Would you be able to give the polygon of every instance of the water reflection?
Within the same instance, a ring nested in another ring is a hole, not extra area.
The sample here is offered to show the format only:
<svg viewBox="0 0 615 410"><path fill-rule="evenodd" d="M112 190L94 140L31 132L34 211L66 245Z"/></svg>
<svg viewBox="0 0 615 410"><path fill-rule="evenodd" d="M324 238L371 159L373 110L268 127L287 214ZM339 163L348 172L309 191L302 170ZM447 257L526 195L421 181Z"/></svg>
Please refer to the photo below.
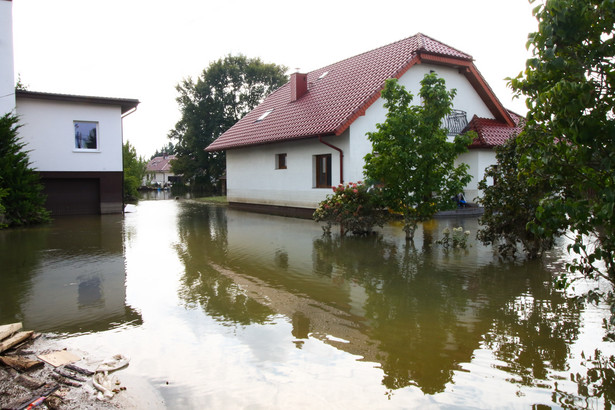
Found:
<svg viewBox="0 0 615 410"><path fill-rule="evenodd" d="M188 304L198 303L210 315L239 324L264 323L271 314L282 314L290 320L297 348L308 338L314 337L371 362L379 363L385 375L382 382L389 390L415 385L428 394L442 392L465 363L471 362L476 348L493 349L500 368L511 374L511 382L527 385L548 385L549 372L565 370L569 344L577 338L580 316L578 306L569 303L551 284L551 274L536 262L504 264L497 261L490 250L475 243L467 250L445 250L433 244L443 226L460 225L460 221L435 221L423 227L415 246L407 246L393 226L382 236L359 238L323 237L319 226L312 222L239 212L184 203L178 222L180 237L178 252L186 267L181 294ZM475 232L477 227L474 220L463 220L464 228Z"/></svg>
<svg viewBox="0 0 615 410"><path fill-rule="evenodd" d="M86 216L57 218L52 225L0 231L0 259L3 265L1 279L3 294L0 300L0 323L23 321L26 328L42 331L72 334L104 330L128 323L138 324L142 322L139 314L125 304L125 272L123 247L122 216Z"/></svg>

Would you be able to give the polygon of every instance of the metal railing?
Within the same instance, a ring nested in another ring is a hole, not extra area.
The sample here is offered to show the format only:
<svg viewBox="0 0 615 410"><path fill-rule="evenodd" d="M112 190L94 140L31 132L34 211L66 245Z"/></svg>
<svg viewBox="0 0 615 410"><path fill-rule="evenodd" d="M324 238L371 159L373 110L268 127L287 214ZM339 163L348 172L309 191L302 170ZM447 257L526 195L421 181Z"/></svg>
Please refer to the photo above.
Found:
<svg viewBox="0 0 615 410"><path fill-rule="evenodd" d="M447 128L449 136L453 135L457 135L461 133L468 123L467 118L467 113L464 111L456 109L452 109L451 113L445 118L443 126Z"/></svg>

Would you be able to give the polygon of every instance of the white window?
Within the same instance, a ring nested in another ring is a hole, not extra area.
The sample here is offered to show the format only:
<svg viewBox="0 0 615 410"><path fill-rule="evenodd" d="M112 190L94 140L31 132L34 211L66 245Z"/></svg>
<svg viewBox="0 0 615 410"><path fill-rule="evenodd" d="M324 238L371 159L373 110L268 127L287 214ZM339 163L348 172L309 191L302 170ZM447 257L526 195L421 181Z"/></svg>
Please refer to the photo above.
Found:
<svg viewBox="0 0 615 410"><path fill-rule="evenodd" d="M74 138L75 142L74 149L81 151L99 151L98 128L98 122L86 121L74 121Z"/></svg>

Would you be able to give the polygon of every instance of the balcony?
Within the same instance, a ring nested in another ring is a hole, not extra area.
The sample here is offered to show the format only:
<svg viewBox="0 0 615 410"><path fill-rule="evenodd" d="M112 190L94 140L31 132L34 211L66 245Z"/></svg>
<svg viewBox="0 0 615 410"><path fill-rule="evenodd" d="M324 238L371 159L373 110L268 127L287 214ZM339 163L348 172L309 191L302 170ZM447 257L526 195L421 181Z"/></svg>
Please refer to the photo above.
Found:
<svg viewBox="0 0 615 410"><path fill-rule="evenodd" d="M448 129L447 135L452 136L460 134L467 125L468 123L467 118L467 114L465 111L454 109L452 109L450 114L444 119L443 123L443 127Z"/></svg>

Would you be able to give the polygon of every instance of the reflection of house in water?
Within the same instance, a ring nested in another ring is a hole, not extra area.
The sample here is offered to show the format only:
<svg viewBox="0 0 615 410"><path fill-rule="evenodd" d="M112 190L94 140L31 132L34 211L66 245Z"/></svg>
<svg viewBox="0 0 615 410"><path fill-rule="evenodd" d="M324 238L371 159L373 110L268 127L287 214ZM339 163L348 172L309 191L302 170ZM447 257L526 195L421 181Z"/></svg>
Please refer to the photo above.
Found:
<svg viewBox="0 0 615 410"><path fill-rule="evenodd" d="M232 257L225 267L215 265L216 270L230 278L251 297L290 319L298 348L307 337L315 337L370 362L379 363L386 375L383 383L391 389L416 384L426 393L441 392L461 363L469 362L490 322L484 314L484 299L475 275L451 273L464 269L454 257L435 250L427 258L419 251L408 251L403 240L387 241L377 237L357 239L353 238L323 237L319 226L310 221L294 220L280 224L276 217L245 213L228 210L228 254ZM474 273L485 248L474 247L463 258ZM436 222L434 227L436 235L440 229ZM423 246L419 239L416 244L419 249ZM235 263L233 256L240 256Z"/></svg>
<svg viewBox="0 0 615 410"><path fill-rule="evenodd" d="M69 332L67 333L100 331L131 323L140 324L142 320L139 314L126 305L125 266L123 247L122 220L120 216L108 216L57 218L48 233L44 250L38 250L38 262L30 278L30 291L28 296L22 298L21 312L26 326L40 331Z"/></svg>

